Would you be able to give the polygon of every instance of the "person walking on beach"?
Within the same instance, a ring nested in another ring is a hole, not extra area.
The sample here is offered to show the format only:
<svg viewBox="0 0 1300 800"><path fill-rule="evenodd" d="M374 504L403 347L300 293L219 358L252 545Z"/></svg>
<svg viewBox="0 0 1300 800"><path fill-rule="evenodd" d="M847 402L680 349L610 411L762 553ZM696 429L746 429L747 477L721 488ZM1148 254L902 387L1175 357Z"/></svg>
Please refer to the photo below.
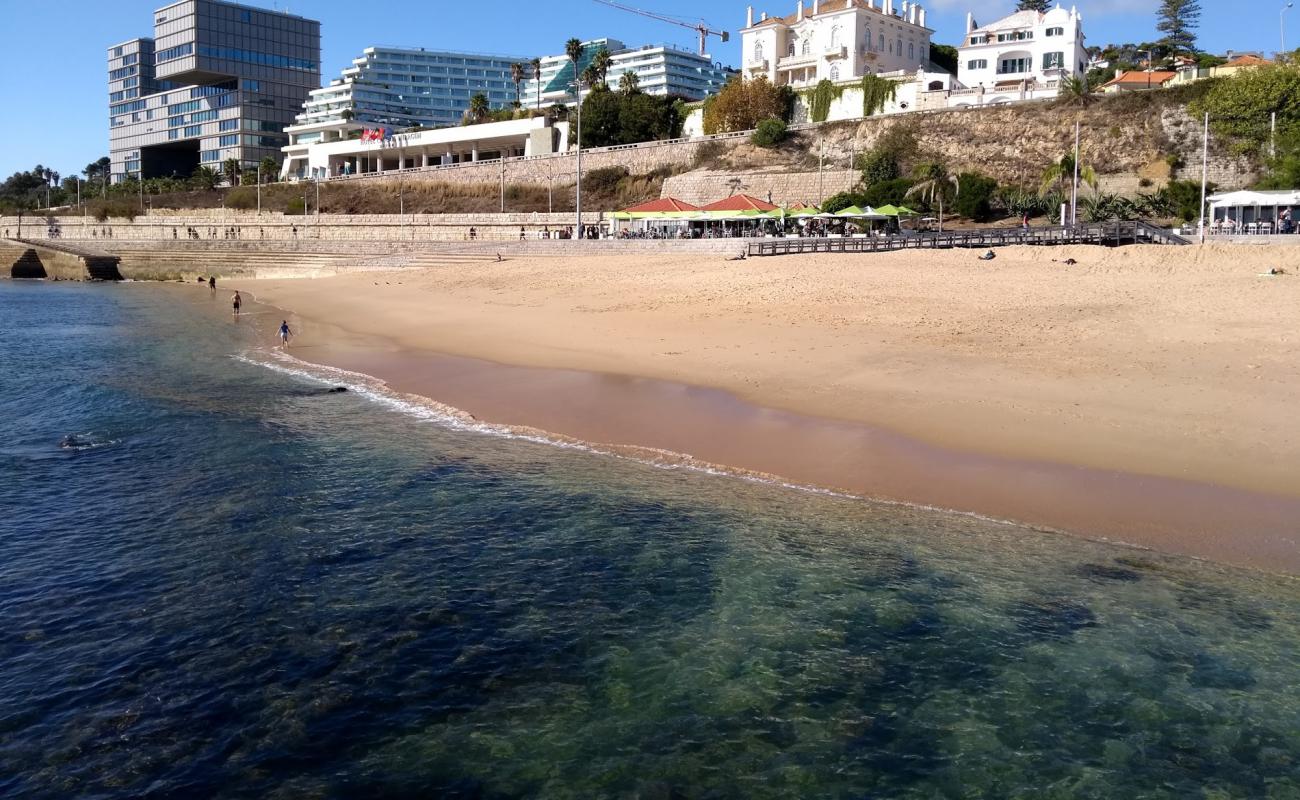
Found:
<svg viewBox="0 0 1300 800"><path fill-rule="evenodd" d="M216 281L215 276L210 276L208 283L211 292L215 293L216 287Z"/></svg>
<svg viewBox="0 0 1300 800"><path fill-rule="evenodd" d="M232 299L233 315L239 316L242 303L242 299L240 293L236 291Z"/></svg>
<svg viewBox="0 0 1300 800"><path fill-rule="evenodd" d="M284 320L279 328L279 334L282 345L287 345L292 333L287 323L287 320Z"/></svg>

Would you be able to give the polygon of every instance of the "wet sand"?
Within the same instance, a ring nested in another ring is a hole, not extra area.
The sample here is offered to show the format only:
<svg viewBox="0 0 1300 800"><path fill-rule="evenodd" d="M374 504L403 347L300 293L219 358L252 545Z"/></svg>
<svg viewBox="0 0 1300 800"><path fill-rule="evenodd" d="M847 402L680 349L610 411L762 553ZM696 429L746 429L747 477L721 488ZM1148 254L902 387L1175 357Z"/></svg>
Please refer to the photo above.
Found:
<svg viewBox="0 0 1300 800"><path fill-rule="evenodd" d="M1201 251L1179 287L1169 266L1142 262L1172 250L1141 248L1118 250L1003 250L996 269L981 265L973 277L965 253L890 256L835 258L813 265L781 259L731 264L710 256L639 266L558 259L308 281L245 282L240 285L297 315L302 336L289 351L300 358L381 377L397 390L429 397L493 422L533 427L592 442L659 449L803 484L959 510L1276 571L1300 573L1300 490L1293 405L1300 382L1292 351L1300 280L1258 278L1240 249L1220 255ZM866 318L833 324L850 312L821 301L827 285L854 289ZM1004 328L997 347L969 314L980 306ZM931 314L938 329L971 326L969 341L960 331L939 342L915 324ZM748 311L738 311L736 297L708 299L720 280L740 284ZM776 292L753 285L797 279L821 282ZM1061 330L1047 344L1033 336L1052 315ZM1025 275L1048 270L1059 276L1052 291ZM1050 258L1077 257L1082 268L1066 274ZM1087 326L1127 322L1079 337L1080 316ZM1008 304L1017 280L1032 286ZM1239 352L1244 364L1219 364Z"/></svg>

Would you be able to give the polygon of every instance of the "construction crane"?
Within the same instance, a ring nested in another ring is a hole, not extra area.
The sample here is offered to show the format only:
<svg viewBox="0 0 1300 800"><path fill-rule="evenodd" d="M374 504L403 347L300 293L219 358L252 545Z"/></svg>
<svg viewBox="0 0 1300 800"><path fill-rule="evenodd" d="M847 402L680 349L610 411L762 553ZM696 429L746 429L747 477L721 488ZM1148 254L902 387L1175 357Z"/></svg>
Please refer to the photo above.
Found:
<svg viewBox="0 0 1300 800"><path fill-rule="evenodd" d="M695 30L699 38L699 55L707 56L706 40L709 35L718 36L723 44L730 40L729 32L711 30L703 20L693 23L676 18L627 6L610 0L594 0L597 2L607 6L690 29Z"/></svg>

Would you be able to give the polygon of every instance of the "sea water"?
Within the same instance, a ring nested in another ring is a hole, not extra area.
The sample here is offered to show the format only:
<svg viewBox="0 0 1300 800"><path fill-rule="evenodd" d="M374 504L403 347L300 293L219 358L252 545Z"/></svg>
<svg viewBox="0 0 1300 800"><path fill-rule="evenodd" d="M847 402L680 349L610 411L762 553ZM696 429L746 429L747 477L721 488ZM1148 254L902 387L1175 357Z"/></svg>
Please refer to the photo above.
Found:
<svg viewBox="0 0 1300 800"><path fill-rule="evenodd" d="M277 319L230 318L226 298L196 287L0 283L0 797L367 797L1288 798L1300 796L1300 591L1295 580L929 510L840 498L632 461L466 428L370 391L327 394L321 380L291 373L265 350Z"/></svg>

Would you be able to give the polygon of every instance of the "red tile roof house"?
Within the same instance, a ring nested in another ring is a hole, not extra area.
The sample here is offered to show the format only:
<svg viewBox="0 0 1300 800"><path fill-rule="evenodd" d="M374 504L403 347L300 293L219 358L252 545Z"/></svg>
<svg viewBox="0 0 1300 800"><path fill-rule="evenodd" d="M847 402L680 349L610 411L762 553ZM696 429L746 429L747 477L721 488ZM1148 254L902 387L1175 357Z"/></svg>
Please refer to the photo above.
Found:
<svg viewBox="0 0 1300 800"><path fill-rule="evenodd" d="M1161 88L1165 83L1175 78L1177 73L1170 71L1123 71L1116 74L1115 78L1099 86L1099 91L1110 94L1115 93Z"/></svg>

